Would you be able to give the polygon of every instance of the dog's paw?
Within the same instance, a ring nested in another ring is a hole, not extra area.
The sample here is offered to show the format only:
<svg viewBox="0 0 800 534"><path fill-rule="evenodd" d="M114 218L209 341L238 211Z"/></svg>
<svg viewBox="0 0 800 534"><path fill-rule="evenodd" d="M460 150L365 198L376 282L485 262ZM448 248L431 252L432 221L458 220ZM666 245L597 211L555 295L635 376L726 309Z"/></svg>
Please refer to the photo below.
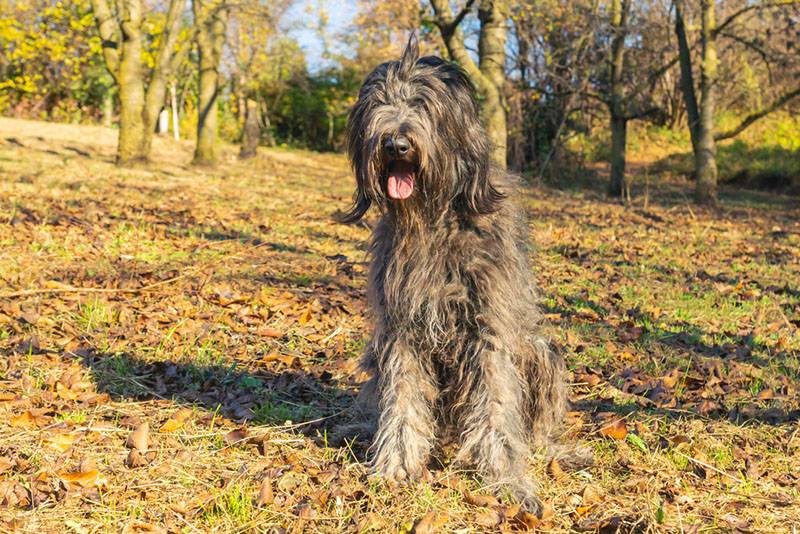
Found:
<svg viewBox="0 0 800 534"><path fill-rule="evenodd" d="M369 477L387 484L391 488L408 485L417 479L411 475L400 465L394 465L390 467L385 466L381 468L374 466L369 470Z"/></svg>
<svg viewBox="0 0 800 534"><path fill-rule="evenodd" d="M401 484L417 481L425 477L426 470L423 465L410 465L408 462L404 461L402 455L379 455L374 458L370 470L372 474L384 480L390 484Z"/></svg>
<svg viewBox="0 0 800 534"><path fill-rule="evenodd" d="M523 510L541 518L544 510L544 506L537 496L536 487L531 481L524 478L520 478L510 481L506 481L499 486L497 492L500 496L507 495L520 505Z"/></svg>

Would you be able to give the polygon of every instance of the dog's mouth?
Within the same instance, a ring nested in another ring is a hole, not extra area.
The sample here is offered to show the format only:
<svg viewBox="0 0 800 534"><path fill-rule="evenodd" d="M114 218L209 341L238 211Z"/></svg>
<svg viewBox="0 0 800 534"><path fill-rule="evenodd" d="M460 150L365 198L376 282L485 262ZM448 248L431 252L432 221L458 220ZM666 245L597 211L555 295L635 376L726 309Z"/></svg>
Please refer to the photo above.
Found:
<svg viewBox="0 0 800 534"><path fill-rule="evenodd" d="M398 200L404 200L411 196L415 187L416 165L411 162L403 160L394 160L389 163L387 183L387 193L390 198Z"/></svg>

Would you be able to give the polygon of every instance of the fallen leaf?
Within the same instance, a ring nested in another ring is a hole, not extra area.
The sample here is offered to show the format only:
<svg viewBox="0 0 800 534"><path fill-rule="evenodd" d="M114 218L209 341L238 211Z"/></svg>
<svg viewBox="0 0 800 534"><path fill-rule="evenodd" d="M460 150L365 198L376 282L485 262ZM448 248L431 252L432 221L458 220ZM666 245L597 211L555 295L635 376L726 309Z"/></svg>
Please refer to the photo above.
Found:
<svg viewBox="0 0 800 534"><path fill-rule="evenodd" d="M568 477L561 467L560 464L556 458L552 458L548 465L548 471L553 478L557 480L563 480Z"/></svg>
<svg viewBox="0 0 800 534"><path fill-rule="evenodd" d="M491 495L475 494L465 490L464 494L465 500L467 503L477 507L489 507L498 506L499 502L497 498Z"/></svg>
<svg viewBox="0 0 800 534"><path fill-rule="evenodd" d="M511 523L519 529L535 530L541 526L543 522L535 515L526 511L521 511L515 515Z"/></svg>
<svg viewBox="0 0 800 534"><path fill-rule="evenodd" d="M285 334L281 331L274 328L262 327L256 331L257 335L268 338L280 338Z"/></svg>
<svg viewBox="0 0 800 534"><path fill-rule="evenodd" d="M126 465L131 468L145 467L149 463L147 458L139 449L133 448L129 452L128 456L126 460Z"/></svg>
<svg viewBox="0 0 800 534"><path fill-rule="evenodd" d="M301 519L313 519L317 514L311 505L307 503L300 503L295 510L295 514Z"/></svg>
<svg viewBox="0 0 800 534"><path fill-rule="evenodd" d="M186 421L194 412L188 408L181 408L160 427L159 432L173 432L183 427Z"/></svg>
<svg viewBox="0 0 800 534"><path fill-rule="evenodd" d="M14 463L7 457L3 456L1 457L0 458L0 474L11 469L14 465Z"/></svg>
<svg viewBox="0 0 800 534"><path fill-rule="evenodd" d="M486 527L494 527L498 525L501 521L501 517L497 510L490 508L481 508L476 512L475 517L475 523L481 526Z"/></svg>
<svg viewBox="0 0 800 534"><path fill-rule="evenodd" d="M593 505L584 505L580 506L576 506L576 514L578 517L582 517L589 513L589 511L595 506Z"/></svg>
<svg viewBox="0 0 800 534"><path fill-rule="evenodd" d="M587 485L583 491L581 500L583 505L591 505L599 503L602 501L601 495L595 487L591 485Z"/></svg>
<svg viewBox="0 0 800 534"><path fill-rule="evenodd" d="M263 362L270 362L277 361L282 363L288 366L288 367L297 368L301 367L301 363L299 358L294 355L289 355L273 352L263 357Z"/></svg>
<svg viewBox="0 0 800 534"><path fill-rule="evenodd" d="M416 534L427 534L437 532L439 528L445 525L448 519L442 514L437 513L433 511L429 511L415 524L412 532Z"/></svg>
<svg viewBox="0 0 800 534"><path fill-rule="evenodd" d="M605 436L617 440L624 440L628 433L626 425L624 419L618 419L613 422L601 428L600 433Z"/></svg>
<svg viewBox="0 0 800 534"><path fill-rule="evenodd" d="M246 429L240 428L227 433L224 437L225 443L230 446L240 443L247 439L248 433Z"/></svg>
<svg viewBox="0 0 800 534"><path fill-rule="evenodd" d="M259 493L257 500L257 504L262 506L272 504L274 501L274 496L272 488L272 482L269 477L265 477L262 481L260 486Z"/></svg>
<svg viewBox="0 0 800 534"><path fill-rule="evenodd" d="M126 446L131 449L136 449L140 451L145 451L148 449L149 435L149 423L145 421L136 427L136 429L129 435Z"/></svg>
<svg viewBox="0 0 800 534"><path fill-rule="evenodd" d="M70 433L63 433L61 434L54 434L44 440L44 445L51 449L62 453L67 451L73 444L79 436L78 434Z"/></svg>
<svg viewBox="0 0 800 534"><path fill-rule="evenodd" d="M29 429L45 426L50 419L43 415L47 411L43 409L31 409L33 410L28 410L17 416L11 417L9 420L9 424L13 427Z"/></svg>
<svg viewBox="0 0 800 534"><path fill-rule="evenodd" d="M108 484L107 480L97 469L93 469L87 472L74 472L72 473L64 472L57 474L62 481L72 484L76 484L84 488L96 487L100 488Z"/></svg>

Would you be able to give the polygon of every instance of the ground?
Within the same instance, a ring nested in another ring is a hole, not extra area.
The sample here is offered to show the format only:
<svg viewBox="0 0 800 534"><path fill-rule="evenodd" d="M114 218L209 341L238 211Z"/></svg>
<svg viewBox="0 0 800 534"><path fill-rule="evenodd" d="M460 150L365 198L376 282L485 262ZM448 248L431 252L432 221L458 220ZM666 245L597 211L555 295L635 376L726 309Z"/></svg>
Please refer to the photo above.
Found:
<svg viewBox="0 0 800 534"><path fill-rule="evenodd" d="M541 519L522 513L509 501L493 499L466 473L435 465L424 482L395 488L365 474L365 442L355 434L342 436L362 376L355 365L368 331L364 306L367 226L341 226L333 217L350 199L352 180L344 157L280 149L262 150L255 159L239 163L231 146L216 170L190 167L191 143L158 139L152 166L131 171L113 166L114 130L0 119L0 531L36 532L259 531L358 532L375 531L460 532L533 529L551 532L789 532L800 523L800 334L800 212L788 197L726 191L721 209L699 209L689 203L691 184L663 173L636 184L631 206L605 200L601 183L558 188L531 184L518 197L530 216L533 276L538 280L553 342L569 361L572 403L566 441L592 450L595 464L576 471L537 452L529 464L548 509Z"/></svg>

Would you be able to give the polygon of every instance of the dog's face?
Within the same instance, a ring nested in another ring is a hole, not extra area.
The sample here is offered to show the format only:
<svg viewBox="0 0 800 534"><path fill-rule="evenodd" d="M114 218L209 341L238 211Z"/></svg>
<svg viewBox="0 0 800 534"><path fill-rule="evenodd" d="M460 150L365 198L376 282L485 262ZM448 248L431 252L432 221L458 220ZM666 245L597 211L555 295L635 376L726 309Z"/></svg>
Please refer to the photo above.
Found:
<svg viewBox="0 0 800 534"><path fill-rule="evenodd" d="M482 213L492 211L500 196L488 181L489 146L480 123L474 89L466 74L457 66L433 55L420 58L416 39L413 35L401 59L381 64L366 79L349 117L348 132L348 150L357 180L357 189L353 206L343 219L352 222L362 217L372 203L382 210L396 210L408 213L440 213L449 207Z"/></svg>

